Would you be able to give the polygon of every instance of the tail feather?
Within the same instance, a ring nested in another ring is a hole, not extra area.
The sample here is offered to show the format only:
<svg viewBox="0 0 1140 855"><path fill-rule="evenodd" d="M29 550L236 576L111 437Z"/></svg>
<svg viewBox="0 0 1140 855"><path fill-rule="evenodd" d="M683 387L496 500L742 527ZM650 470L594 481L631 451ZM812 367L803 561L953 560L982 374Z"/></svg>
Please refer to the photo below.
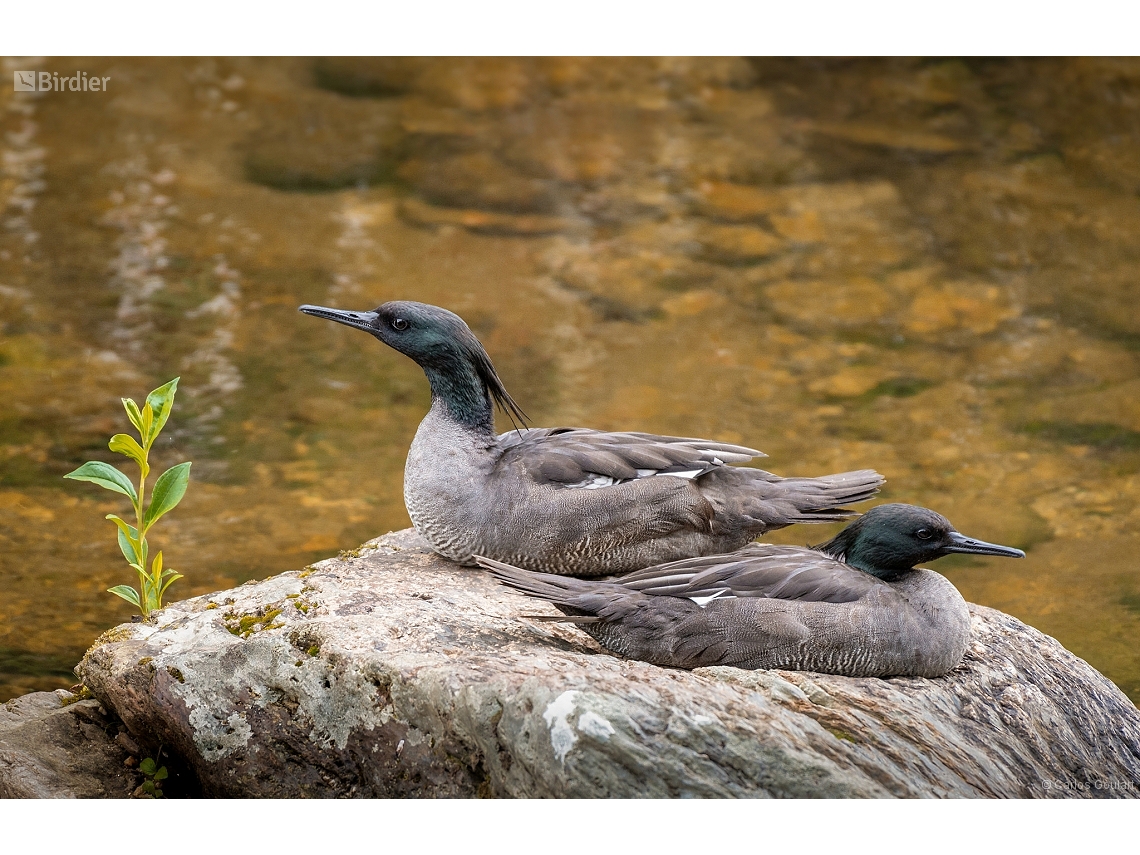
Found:
<svg viewBox="0 0 1140 855"><path fill-rule="evenodd" d="M501 583L534 598L546 600L567 613L567 620L577 623L588 623L610 619L623 613L629 608L627 601L631 592L613 583L529 571L490 558L475 555L474 559L477 564L487 570ZM544 617L543 620L559 620L553 617Z"/></svg>
<svg viewBox="0 0 1140 855"><path fill-rule="evenodd" d="M825 522L843 520L858 516L858 512L840 506L867 501L875 496L885 481L884 477L874 470L866 469L815 478L788 479L798 522Z"/></svg>
<svg viewBox="0 0 1140 855"><path fill-rule="evenodd" d="M818 477L800 478L780 478L767 473L754 477L758 481L755 493L744 500L742 510L744 514L768 526L798 523L821 523L846 520L858 516L858 512L844 506L869 500L877 494L885 479L877 471L866 469ZM750 471L739 467L736 471Z"/></svg>
<svg viewBox="0 0 1140 855"><path fill-rule="evenodd" d="M529 571L503 562L477 555L472 557L477 564L491 572L501 583L534 597L554 602L565 602L566 598L592 586L577 578Z"/></svg>
<svg viewBox="0 0 1140 855"><path fill-rule="evenodd" d="M533 615L521 614L519 617L541 622L561 622L579 624L598 623L602 619L598 616L586 615Z"/></svg>

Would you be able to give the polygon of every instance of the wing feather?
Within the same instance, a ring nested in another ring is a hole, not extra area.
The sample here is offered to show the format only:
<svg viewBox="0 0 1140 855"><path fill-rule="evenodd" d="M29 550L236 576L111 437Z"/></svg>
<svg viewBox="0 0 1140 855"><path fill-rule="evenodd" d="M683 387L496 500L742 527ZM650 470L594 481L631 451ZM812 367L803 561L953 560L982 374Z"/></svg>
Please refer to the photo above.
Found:
<svg viewBox="0 0 1140 855"><path fill-rule="evenodd" d="M621 577L615 581L625 587L650 594L689 598L723 596L842 603L859 601L875 588L886 585L881 580L811 549L765 544L752 544L734 553L690 559L649 568Z"/></svg>
<svg viewBox="0 0 1140 855"><path fill-rule="evenodd" d="M578 428L532 428L504 433L498 439L501 452L500 465L521 464L535 481L575 487L599 487L598 476L611 479L615 483L659 475L673 475L694 478L730 463L741 463L764 455L757 450L737 445L696 438L664 436L633 432L608 432Z"/></svg>

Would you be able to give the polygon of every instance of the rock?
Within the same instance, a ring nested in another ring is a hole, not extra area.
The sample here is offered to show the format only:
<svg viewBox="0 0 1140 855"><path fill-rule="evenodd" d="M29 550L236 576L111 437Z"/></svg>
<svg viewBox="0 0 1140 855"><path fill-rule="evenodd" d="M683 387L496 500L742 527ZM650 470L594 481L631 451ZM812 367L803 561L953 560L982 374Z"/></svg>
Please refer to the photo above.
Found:
<svg viewBox="0 0 1140 855"><path fill-rule="evenodd" d="M779 194L773 190L740 183L717 181L707 181L698 186L695 199L698 211L707 216L730 221L762 220L772 213L781 210L784 206Z"/></svg>
<svg viewBox="0 0 1140 855"><path fill-rule="evenodd" d="M880 325L889 320L896 303L890 291L869 277L863 276L852 276L835 281L787 280L772 283L764 291L768 303L779 317L811 329L872 325Z"/></svg>
<svg viewBox="0 0 1140 855"><path fill-rule="evenodd" d="M996 286L980 283L950 282L935 290L928 290L915 297L903 322L904 329L920 336L942 336L949 332L963 330L977 337L994 331L1001 324L1018 316L1018 310L1011 305L1006 293Z"/></svg>
<svg viewBox="0 0 1140 855"><path fill-rule="evenodd" d="M693 317L715 308L723 308L728 301L724 296L710 289L698 289L684 292L661 302L661 307L667 315L677 318Z"/></svg>
<svg viewBox="0 0 1140 855"><path fill-rule="evenodd" d="M882 386L886 382L894 379L898 376L896 372L877 364L848 366L829 376L819 378L808 383L808 390L813 393L833 397L853 397L862 395Z"/></svg>
<svg viewBox="0 0 1140 855"><path fill-rule="evenodd" d="M267 117L261 128L250 135L243 148L246 174L251 181L281 190L326 191L361 183L375 183L389 177L401 153L403 131L395 107L379 102L347 98L324 91L283 105L273 101L274 114Z"/></svg>
<svg viewBox="0 0 1140 855"><path fill-rule="evenodd" d="M399 95L414 90L426 69L431 63L430 58L414 57L330 57L318 58L313 65L314 78L318 86L347 95L357 97L387 97Z"/></svg>
<svg viewBox="0 0 1140 855"><path fill-rule="evenodd" d="M475 57L439 59L406 57L337 57L317 59L314 65L314 80L323 88L358 97L384 97L413 92L470 112L504 111L516 109L554 95L572 94L593 100L610 99L658 105L668 97L686 97L719 87L745 88L753 83L756 74L747 60L735 57L699 58L570 58Z"/></svg>
<svg viewBox="0 0 1140 855"><path fill-rule="evenodd" d="M568 218L538 214L513 214L471 209L436 207L413 197L402 201L399 210L402 217L412 225L429 227L448 226L459 226L476 233L524 236L547 235L574 230L575 221Z"/></svg>
<svg viewBox="0 0 1140 855"><path fill-rule="evenodd" d="M1067 148L1064 153L1067 162L1078 164L1091 170L1099 177L1119 187L1126 192L1133 194L1140 192L1140 157L1131 134L1118 134L1106 137L1099 136L1093 140Z"/></svg>
<svg viewBox="0 0 1140 855"><path fill-rule="evenodd" d="M677 230L669 224L650 223L629 229L608 240L561 240L548 246L542 256L546 271L565 289L613 307L624 306L631 312L627 320L658 316L662 309L662 301L681 292L707 288L714 283L718 270L714 265L691 258L685 251L700 248L691 238L692 230L685 226Z"/></svg>
<svg viewBox="0 0 1140 855"><path fill-rule="evenodd" d="M537 93L535 63L531 58L475 57L426 63L417 81L417 90L437 103L452 105L468 111L477 112L503 110L518 108L531 101Z"/></svg>
<svg viewBox="0 0 1140 855"><path fill-rule="evenodd" d="M473 152L441 158L414 158L404 162L398 170L398 177L409 184L429 203L447 207L477 209L520 214L549 214L555 211L559 202L556 190L550 183L518 173L487 152Z"/></svg>
<svg viewBox="0 0 1140 855"><path fill-rule="evenodd" d="M216 796L514 796L518 797L833 796L1134 796L1140 793L1140 713L1116 687L1054 640L997 611L972 606L974 639L962 666L940 680L852 678L803 673L712 668L688 672L618 659L571 626L531 621L523 615L553 612L549 606L507 591L482 572L457 566L432 554L409 529L369 542L354 555L166 607L152 624L122 625L91 647L79 668L88 687L120 715L140 744L164 743L197 775L205 794Z"/></svg>
<svg viewBox="0 0 1140 855"><path fill-rule="evenodd" d="M38 692L16 698L0 706L0 798L127 798L138 783L138 775L123 764L129 754L116 740L117 721L109 715L97 699L76 700L76 696L65 690Z"/></svg>
<svg viewBox="0 0 1140 855"><path fill-rule="evenodd" d="M846 216L879 209L889 210L897 207L899 200L898 190L887 181L816 183L794 185L776 188L768 188L722 181L707 181L696 187L694 199L698 212L715 219L734 221L762 220L774 216L792 217L810 212L828 221L841 220Z"/></svg>
<svg viewBox="0 0 1140 855"><path fill-rule="evenodd" d="M624 176L645 169L645 161L652 161L660 146L655 130L655 116L652 111L594 103L580 104L559 104L545 109L538 109L516 115L506 126L507 133L503 150L504 159L528 174L571 184L595 185L618 180Z"/></svg>
<svg viewBox="0 0 1140 855"><path fill-rule="evenodd" d="M779 253L784 247L784 242L768 232L756 227L741 225L717 225L702 223L693 230L693 238L698 248L696 255L701 259L725 265L745 265L754 263Z"/></svg>
<svg viewBox="0 0 1140 855"><path fill-rule="evenodd" d="M914 128L854 122L824 122L803 120L797 126L803 130L865 146L900 149L938 155L950 154L970 150L972 146L945 135Z"/></svg>

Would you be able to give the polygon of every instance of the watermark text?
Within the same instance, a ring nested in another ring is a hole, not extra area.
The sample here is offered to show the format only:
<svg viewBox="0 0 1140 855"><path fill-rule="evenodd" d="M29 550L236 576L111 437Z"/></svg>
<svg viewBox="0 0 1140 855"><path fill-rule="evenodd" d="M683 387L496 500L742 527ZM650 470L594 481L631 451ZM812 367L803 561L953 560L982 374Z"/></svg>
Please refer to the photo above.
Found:
<svg viewBox="0 0 1140 855"><path fill-rule="evenodd" d="M1062 792L1112 792L1140 794L1140 789L1135 782L1119 780L1078 781L1074 780L1051 780L1047 779L1040 782L1038 786L1047 791Z"/></svg>
<svg viewBox="0 0 1140 855"><path fill-rule="evenodd" d="M14 90L18 92L35 92L88 91L92 92L107 91L110 78L91 75L79 70L74 75L61 77L58 73L43 71L14 71Z"/></svg>

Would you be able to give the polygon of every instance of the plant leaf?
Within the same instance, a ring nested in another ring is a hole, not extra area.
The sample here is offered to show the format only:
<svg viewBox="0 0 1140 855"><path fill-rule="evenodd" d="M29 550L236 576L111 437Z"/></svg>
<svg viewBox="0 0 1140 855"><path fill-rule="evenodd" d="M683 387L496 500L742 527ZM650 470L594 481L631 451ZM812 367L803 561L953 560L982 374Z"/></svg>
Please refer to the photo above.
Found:
<svg viewBox="0 0 1140 855"><path fill-rule="evenodd" d="M117 538L119 546L124 557L132 566L140 563L140 559L132 542L125 533L121 527L117 532Z"/></svg>
<svg viewBox="0 0 1140 855"><path fill-rule="evenodd" d="M136 590L126 585L119 585L107 590L108 592L116 595L131 603L136 607L141 609L141 605L138 593Z"/></svg>
<svg viewBox="0 0 1140 855"><path fill-rule="evenodd" d="M160 550L155 557L152 566L152 578L159 581L162 577L162 566L163 562L162 557L162 551Z"/></svg>
<svg viewBox="0 0 1140 855"><path fill-rule="evenodd" d="M137 496L134 486L124 473L109 464L98 461L90 461L63 477L70 479L95 483L105 488L128 496L133 502L137 502Z"/></svg>
<svg viewBox="0 0 1140 855"><path fill-rule="evenodd" d="M150 503L145 513L143 525L147 529L162 516L176 506L182 498L187 488L189 473L191 462L185 462L170 468L160 476L155 484Z"/></svg>
<svg viewBox="0 0 1140 855"><path fill-rule="evenodd" d="M129 398L121 398L122 402L127 413L129 419L134 427L139 431L140 437L144 436L143 423L142 416L138 406L134 400Z"/></svg>
<svg viewBox="0 0 1140 855"><path fill-rule="evenodd" d="M168 772L166 767L162 766L157 769L154 774L154 779L156 782L164 780L168 777Z"/></svg>
<svg viewBox="0 0 1140 855"><path fill-rule="evenodd" d="M167 579L164 573L165 582L162 585L159 591L159 601L160 601L166 590L173 582L185 577L181 574L167 570L166 573L170 574Z"/></svg>
<svg viewBox="0 0 1140 855"><path fill-rule="evenodd" d="M105 517L114 522L118 528L118 541L120 548L129 564L136 569L140 567L145 559L146 550L146 542L144 537L142 544L143 556L138 554L135 545L138 541L137 529L112 513Z"/></svg>
<svg viewBox="0 0 1140 855"><path fill-rule="evenodd" d="M110 450L128 457L135 461L140 467L144 479L149 473L149 466L147 460L147 454L134 438L126 434L116 434L111 439L109 443Z"/></svg>
<svg viewBox="0 0 1140 855"><path fill-rule="evenodd" d="M114 514L108 514L105 518L112 521L132 540L137 540L137 529L126 522Z"/></svg>
<svg viewBox="0 0 1140 855"><path fill-rule="evenodd" d="M147 401L143 407L140 414L142 425L142 429L140 432L140 438L142 439L144 447L149 449L150 445L150 437L154 419L152 406Z"/></svg>
<svg viewBox="0 0 1140 855"><path fill-rule="evenodd" d="M177 377L156 389L149 394L146 402L151 408L154 416L148 432L147 441L148 447L158 435L167 422L172 408L176 390L180 378Z"/></svg>

